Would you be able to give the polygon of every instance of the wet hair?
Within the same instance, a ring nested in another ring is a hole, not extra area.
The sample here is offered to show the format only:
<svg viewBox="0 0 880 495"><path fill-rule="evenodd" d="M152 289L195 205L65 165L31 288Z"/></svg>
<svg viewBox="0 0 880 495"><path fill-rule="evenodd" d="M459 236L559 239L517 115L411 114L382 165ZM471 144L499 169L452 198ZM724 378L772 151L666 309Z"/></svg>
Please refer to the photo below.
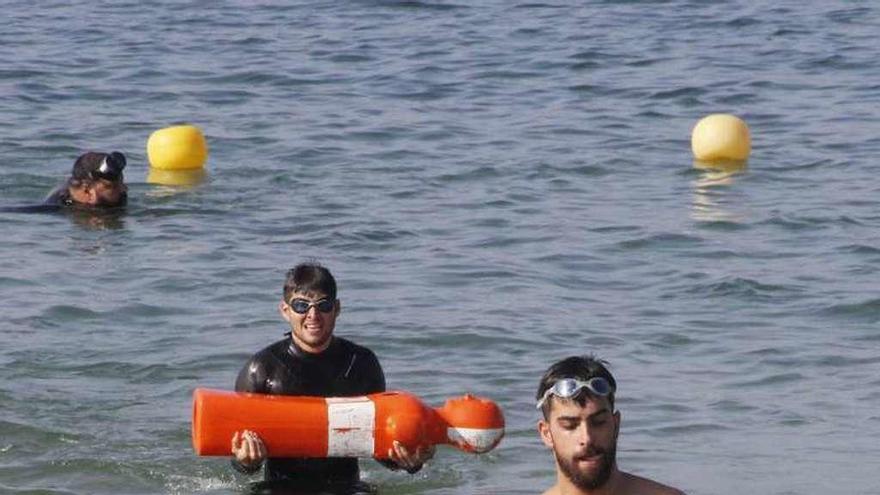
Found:
<svg viewBox="0 0 880 495"><path fill-rule="evenodd" d="M564 378L572 378L585 381L595 377L601 377L608 381L612 388L612 392L607 396L612 410L614 406L614 394L616 390L616 381L606 366L607 362L592 355L574 356L563 359L550 366L540 380L536 395L536 401L541 399L546 391L557 381ZM551 394L541 407L545 419L549 418L552 401L557 398ZM583 407L586 403L589 391L583 388L573 399Z"/></svg>
<svg viewBox="0 0 880 495"><path fill-rule="evenodd" d="M286 278L283 290L284 301L288 303L295 292L304 293L309 293L311 292L320 293L332 300L336 300L337 290L335 279L328 269L315 262L305 262L297 265L287 272Z"/></svg>

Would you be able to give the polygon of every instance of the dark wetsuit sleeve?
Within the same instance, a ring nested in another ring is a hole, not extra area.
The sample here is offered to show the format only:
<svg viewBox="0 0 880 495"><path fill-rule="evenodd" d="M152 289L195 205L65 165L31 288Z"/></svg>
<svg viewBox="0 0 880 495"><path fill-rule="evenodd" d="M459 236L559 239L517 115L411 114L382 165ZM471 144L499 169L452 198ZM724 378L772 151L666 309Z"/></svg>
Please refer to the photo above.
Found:
<svg viewBox="0 0 880 495"><path fill-rule="evenodd" d="M46 197L43 202L44 205L62 206L70 201L70 195L67 182L64 183L59 185L50 192Z"/></svg>
<svg viewBox="0 0 880 495"><path fill-rule="evenodd" d="M251 358L240 371L235 383L235 391L239 392L260 393L269 393L266 389L266 384L268 376L268 372L264 364L257 359Z"/></svg>

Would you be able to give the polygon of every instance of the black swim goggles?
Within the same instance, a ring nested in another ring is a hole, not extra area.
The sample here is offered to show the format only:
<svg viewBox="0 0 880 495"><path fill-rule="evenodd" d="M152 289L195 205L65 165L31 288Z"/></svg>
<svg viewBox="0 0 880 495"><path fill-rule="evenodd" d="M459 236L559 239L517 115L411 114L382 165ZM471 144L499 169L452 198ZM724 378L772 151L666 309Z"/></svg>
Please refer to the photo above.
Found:
<svg viewBox="0 0 880 495"><path fill-rule="evenodd" d="M590 392L596 396L605 397L614 392L614 388L604 377L594 377L586 381L570 378L563 378L556 381L551 387L546 390L541 399L537 401L536 408L539 410L551 394L564 399L570 399L578 395L582 389L586 388Z"/></svg>
<svg viewBox="0 0 880 495"><path fill-rule="evenodd" d="M314 302L304 299L297 298L291 300L288 304L295 313L300 314L305 314L309 311L311 307L315 307L322 313L329 313L333 311L335 307L335 301L330 299L322 299Z"/></svg>
<svg viewBox="0 0 880 495"><path fill-rule="evenodd" d="M121 180L122 176L122 172L126 165L126 160L124 155L119 152L113 152L104 157L104 158L100 164L90 175L94 178L107 180L113 182Z"/></svg>

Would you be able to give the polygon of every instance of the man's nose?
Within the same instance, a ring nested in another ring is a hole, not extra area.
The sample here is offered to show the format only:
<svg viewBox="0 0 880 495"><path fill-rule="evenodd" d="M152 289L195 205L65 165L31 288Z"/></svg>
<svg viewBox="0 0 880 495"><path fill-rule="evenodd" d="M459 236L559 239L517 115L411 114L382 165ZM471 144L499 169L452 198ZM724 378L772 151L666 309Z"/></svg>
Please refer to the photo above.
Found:
<svg viewBox="0 0 880 495"><path fill-rule="evenodd" d="M591 433L591 429L588 424L585 422L578 427L577 432L577 438L580 444L584 445L588 445L590 443Z"/></svg>

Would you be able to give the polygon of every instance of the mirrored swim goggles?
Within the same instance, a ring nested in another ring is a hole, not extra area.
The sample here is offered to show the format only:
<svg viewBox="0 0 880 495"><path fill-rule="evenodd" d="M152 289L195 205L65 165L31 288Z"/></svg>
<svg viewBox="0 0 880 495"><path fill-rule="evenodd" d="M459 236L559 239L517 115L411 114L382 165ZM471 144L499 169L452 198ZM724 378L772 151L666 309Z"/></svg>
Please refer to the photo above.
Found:
<svg viewBox="0 0 880 495"><path fill-rule="evenodd" d="M93 178L104 179L113 182L120 180L122 176L122 172L126 165L126 160L124 154L117 152L113 152L106 156L105 156L99 166L90 174Z"/></svg>
<svg viewBox="0 0 880 495"><path fill-rule="evenodd" d="M333 311L335 307L335 301L330 299L323 299L314 302L304 299L297 298L291 300L288 304L296 314L306 314L312 307L316 307L321 313L329 313Z"/></svg>
<svg viewBox="0 0 880 495"><path fill-rule="evenodd" d="M545 392L535 406L539 410L551 394L564 399L570 399L578 395L582 389L586 389L591 393L597 396L605 397L614 392L614 388L604 377L594 377L586 381L570 378L563 378L558 380L549 388Z"/></svg>

